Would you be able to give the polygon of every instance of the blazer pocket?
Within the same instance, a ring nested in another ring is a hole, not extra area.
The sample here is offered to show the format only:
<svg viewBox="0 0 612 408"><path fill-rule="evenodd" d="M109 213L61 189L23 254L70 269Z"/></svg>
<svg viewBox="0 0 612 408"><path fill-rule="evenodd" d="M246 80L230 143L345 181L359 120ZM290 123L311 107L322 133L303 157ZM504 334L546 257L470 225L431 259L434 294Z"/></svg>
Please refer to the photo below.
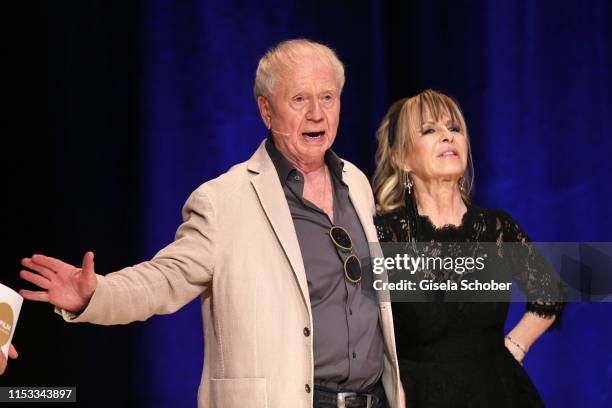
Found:
<svg viewBox="0 0 612 408"><path fill-rule="evenodd" d="M267 408L267 382L266 378L246 378L224 379L213 379L211 381L211 395L214 408L242 408L246 407L255 408Z"/></svg>

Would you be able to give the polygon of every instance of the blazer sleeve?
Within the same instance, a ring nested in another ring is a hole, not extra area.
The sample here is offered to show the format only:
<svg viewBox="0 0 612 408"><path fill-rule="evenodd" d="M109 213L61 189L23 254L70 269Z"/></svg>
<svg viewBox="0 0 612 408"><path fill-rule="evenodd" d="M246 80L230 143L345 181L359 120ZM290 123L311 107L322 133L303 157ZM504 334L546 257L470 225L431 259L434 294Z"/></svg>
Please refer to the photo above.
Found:
<svg viewBox="0 0 612 408"><path fill-rule="evenodd" d="M214 207L201 187L190 195L182 210L183 222L178 229L174 241L156 254L151 260L113 272L105 276L97 275L97 287L86 309L78 315L56 308L56 312L69 322L87 322L104 325L125 324L135 321L143 321L156 314L168 314L176 311L199 295L208 290L212 283L215 262L216 228Z"/></svg>

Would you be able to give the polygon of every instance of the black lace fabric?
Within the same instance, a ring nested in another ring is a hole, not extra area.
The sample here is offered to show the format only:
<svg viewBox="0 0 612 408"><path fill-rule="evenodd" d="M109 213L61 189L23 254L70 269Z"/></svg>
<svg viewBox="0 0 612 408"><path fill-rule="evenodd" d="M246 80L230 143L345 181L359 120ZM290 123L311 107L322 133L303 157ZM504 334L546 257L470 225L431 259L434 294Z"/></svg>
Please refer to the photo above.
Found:
<svg viewBox="0 0 612 408"><path fill-rule="evenodd" d="M510 262L514 278L528 298L526 306L527 311L545 318L555 317L553 328L561 328L561 318L566 296L565 289L558 277L546 260L538 251L536 247L516 222L505 212L498 210L496 220L496 242L500 248L499 255ZM513 245L509 247L509 254L502 249L508 249L508 246L503 246L503 242L520 243L520 245Z"/></svg>
<svg viewBox="0 0 612 408"><path fill-rule="evenodd" d="M543 402L526 372L504 346L504 326L509 306L508 302L393 302L394 323L401 378L405 389L408 407L542 407ZM375 221L380 242L406 243L406 251L410 252L411 243L423 243L429 255L435 255L436 243L494 242L498 260L512 271L513 278L527 298L526 311L544 318L555 318L554 325L559 328L564 304L564 289L552 268L516 222L504 211L483 209L469 204L460 226L434 227L429 218L418 214L409 197L404 208L376 216ZM445 279L450 277L437 275L432 278Z"/></svg>

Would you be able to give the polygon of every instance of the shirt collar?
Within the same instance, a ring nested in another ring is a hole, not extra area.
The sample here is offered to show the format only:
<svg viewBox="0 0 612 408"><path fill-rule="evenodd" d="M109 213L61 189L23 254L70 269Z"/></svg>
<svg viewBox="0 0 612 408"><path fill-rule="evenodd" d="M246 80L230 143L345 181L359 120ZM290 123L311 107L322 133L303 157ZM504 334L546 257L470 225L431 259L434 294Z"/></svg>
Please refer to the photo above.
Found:
<svg viewBox="0 0 612 408"><path fill-rule="evenodd" d="M276 169L282 184L286 181L292 171L298 171L282 154L276 147L270 133L267 138L265 147ZM331 172L338 180L342 181L342 175L344 163L330 148L325 153L324 160Z"/></svg>

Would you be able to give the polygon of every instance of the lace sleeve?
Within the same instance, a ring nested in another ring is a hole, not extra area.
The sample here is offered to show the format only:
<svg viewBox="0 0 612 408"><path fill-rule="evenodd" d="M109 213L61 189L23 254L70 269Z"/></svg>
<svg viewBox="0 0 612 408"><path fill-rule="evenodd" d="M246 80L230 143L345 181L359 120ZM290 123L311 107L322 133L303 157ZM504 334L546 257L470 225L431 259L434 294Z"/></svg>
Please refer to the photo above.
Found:
<svg viewBox="0 0 612 408"><path fill-rule="evenodd" d="M527 298L526 310L544 318L555 316L555 321L553 325L557 329L561 327L561 316L567 297L566 290L558 275L552 266L515 221L505 211L497 211L497 244L500 249L502 257L507 259L511 268L513 277Z"/></svg>

